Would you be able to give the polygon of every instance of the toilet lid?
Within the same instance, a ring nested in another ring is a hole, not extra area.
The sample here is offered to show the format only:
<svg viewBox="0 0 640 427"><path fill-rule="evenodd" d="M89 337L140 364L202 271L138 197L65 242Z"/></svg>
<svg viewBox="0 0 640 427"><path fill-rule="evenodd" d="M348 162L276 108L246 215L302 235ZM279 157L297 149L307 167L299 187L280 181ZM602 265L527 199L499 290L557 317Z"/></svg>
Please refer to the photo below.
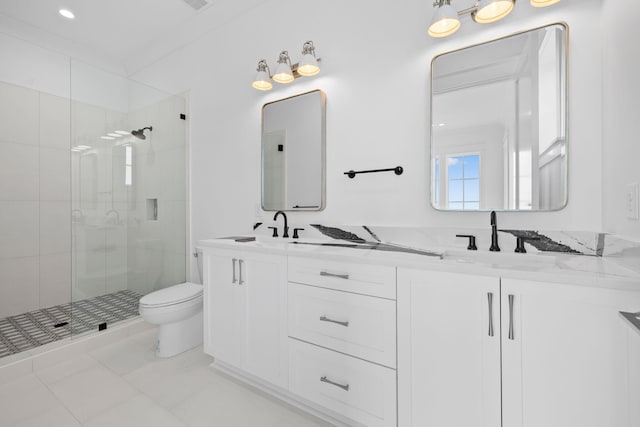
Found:
<svg viewBox="0 0 640 427"><path fill-rule="evenodd" d="M168 287L148 294L140 298L140 306L163 306L172 305L188 301L202 296L203 290L203 285L188 282Z"/></svg>

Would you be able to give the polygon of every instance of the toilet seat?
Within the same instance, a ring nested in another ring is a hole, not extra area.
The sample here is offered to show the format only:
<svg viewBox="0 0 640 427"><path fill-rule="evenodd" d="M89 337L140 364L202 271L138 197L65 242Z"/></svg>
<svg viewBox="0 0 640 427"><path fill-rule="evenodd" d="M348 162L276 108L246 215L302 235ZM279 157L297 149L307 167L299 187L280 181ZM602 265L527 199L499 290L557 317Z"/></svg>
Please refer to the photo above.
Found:
<svg viewBox="0 0 640 427"><path fill-rule="evenodd" d="M203 285L187 282L149 293L142 297L139 302L140 308L145 308L166 307L180 304L188 302L202 297L203 293Z"/></svg>

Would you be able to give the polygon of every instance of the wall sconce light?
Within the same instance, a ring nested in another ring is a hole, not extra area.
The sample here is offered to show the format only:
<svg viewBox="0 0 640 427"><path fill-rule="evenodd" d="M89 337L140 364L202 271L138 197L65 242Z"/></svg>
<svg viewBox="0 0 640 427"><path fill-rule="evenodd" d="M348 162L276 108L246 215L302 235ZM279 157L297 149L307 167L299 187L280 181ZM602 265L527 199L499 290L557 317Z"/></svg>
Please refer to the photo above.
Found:
<svg viewBox="0 0 640 427"><path fill-rule="evenodd" d="M258 73L252 84L255 89L264 91L272 89L272 80L278 83L285 84L293 82L295 79L304 76L313 76L319 73L320 69L318 63L322 59L315 56L315 48L312 41L306 41L303 46L301 60L297 63L292 65L289 55L287 51L282 51L279 56L278 64L272 77L270 74L270 69L265 59L259 61L257 69Z"/></svg>
<svg viewBox="0 0 640 427"><path fill-rule="evenodd" d="M297 71L300 75L305 76L313 76L319 73L320 69L318 64L319 58L316 58L315 52L315 48L312 41L308 41L304 43L302 51L302 57L297 67Z"/></svg>
<svg viewBox="0 0 640 427"><path fill-rule="evenodd" d="M272 77L273 80L277 82L283 84L291 83L294 79L290 58L287 51L282 51L279 56L278 63L275 73Z"/></svg>
<svg viewBox="0 0 640 427"><path fill-rule="evenodd" d="M269 67L265 59L259 61L257 69L258 72L254 81L252 85L255 89L264 91L269 90L273 87L272 86Z"/></svg>
<svg viewBox="0 0 640 427"><path fill-rule="evenodd" d="M461 27L459 17L469 14L474 21L482 24L495 22L504 18L512 11L515 5L515 0L478 0L474 6L457 12L451 5L451 0L434 0L433 7L437 8L432 19L431 24L428 30L429 35L436 38L446 37L456 32ZM561 1L559 0L530 0L531 5L535 7L546 7Z"/></svg>

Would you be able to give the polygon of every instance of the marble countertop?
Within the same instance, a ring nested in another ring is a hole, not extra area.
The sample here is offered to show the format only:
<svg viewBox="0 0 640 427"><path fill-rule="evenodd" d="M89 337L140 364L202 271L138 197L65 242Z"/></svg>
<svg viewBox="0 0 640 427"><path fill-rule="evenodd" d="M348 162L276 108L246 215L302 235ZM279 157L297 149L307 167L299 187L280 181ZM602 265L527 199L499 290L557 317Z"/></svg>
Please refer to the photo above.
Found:
<svg viewBox="0 0 640 427"><path fill-rule="evenodd" d="M636 313L622 312L623 311L619 312L621 316L631 328L635 331L640 335L640 312Z"/></svg>
<svg viewBox="0 0 640 427"><path fill-rule="evenodd" d="M510 252L515 244L515 236L512 243L506 236L501 236L501 245L510 251L490 252L479 245L479 251L467 251L465 239L450 239L442 230L437 231L448 237L442 239L434 230L423 229L368 227L328 227L315 225L307 226L299 239L274 238L259 230L253 233L198 241L198 247L214 247L277 254L373 264L382 264L405 268L423 269L528 280L563 283L635 291L640 291L640 269L636 266L637 259L620 256L607 256L576 255L575 251L558 252L537 250L528 246L528 253L523 254Z"/></svg>

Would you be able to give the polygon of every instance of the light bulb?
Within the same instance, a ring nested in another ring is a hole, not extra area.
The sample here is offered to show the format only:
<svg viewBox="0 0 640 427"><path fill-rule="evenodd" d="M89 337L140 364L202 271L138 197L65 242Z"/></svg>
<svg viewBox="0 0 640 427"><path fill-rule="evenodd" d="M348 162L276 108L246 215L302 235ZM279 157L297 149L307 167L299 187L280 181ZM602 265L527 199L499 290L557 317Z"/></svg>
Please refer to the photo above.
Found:
<svg viewBox="0 0 640 427"><path fill-rule="evenodd" d="M253 87L258 90L262 90L264 91L269 90L272 88L272 84L268 75L266 71L258 71L257 75L252 84Z"/></svg>
<svg viewBox="0 0 640 427"><path fill-rule="evenodd" d="M559 2L561 0L530 0L530 4L535 7L543 7L550 6Z"/></svg>
<svg viewBox="0 0 640 427"><path fill-rule="evenodd" d="M476 23L489 23L497 21L507 16L514 8L514 0L481 0L478 5L476 11L472 13L472 17Z"/></svg>
<svg viewBox="0 0 640 427"><path fill-rule="evenodd" d="M444 4L439 6L434 15L430 26L427 33L432 37L439 38L448 36L456 32L460 28L461 24L458 18L458 14L454 7L449 4Z"/></svg>
<svg viewBox="0 0 640 427"><path fill-rule="evenodd" d="M276 82L285 84L293 81L294 77L291 68L291 64L288 53L287 51L282 51L279 56L278 65L274 74L272 78Z"/></svg>
<svg viewBox="0 0 640 427"><path fill-rule="evenodd" d="M318 74L320 70L317 59L310 53L305 53L302 57L299 63L297 70L298 73L303 76L312 76Z"/></svg>

